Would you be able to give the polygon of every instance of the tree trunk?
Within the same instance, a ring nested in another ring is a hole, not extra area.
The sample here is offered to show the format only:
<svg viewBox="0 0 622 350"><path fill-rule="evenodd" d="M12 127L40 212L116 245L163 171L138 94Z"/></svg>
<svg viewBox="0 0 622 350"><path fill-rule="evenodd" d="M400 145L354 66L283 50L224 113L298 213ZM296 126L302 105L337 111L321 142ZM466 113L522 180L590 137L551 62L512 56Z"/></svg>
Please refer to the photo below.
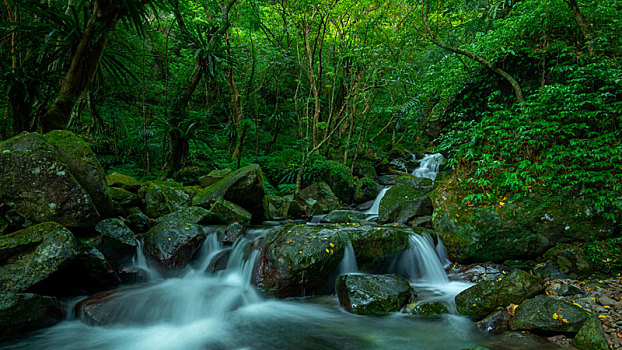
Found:
<svg viewBox="0 0 622 350"><path fill-rule="evenodd" d="M594 56L594 48L592 42L593 38L591 33L586 23L585 17L583 15L576 0L564 0L569 6L572 10L574 14L577 23L581 31L586 43L590 57Z"/></svg>
<svg viewBox="0 0 622 350"><path fill-rule="evenodd" d="M71 112L77 100L87 87L94 75L104 50L107 30L111 29L124 14L115 0L101 0L95 2L92 13L72 59L71 64L55 100L51 106L41 119L41 124L43 133L56 129L64 129L69 121Z"/></svg>

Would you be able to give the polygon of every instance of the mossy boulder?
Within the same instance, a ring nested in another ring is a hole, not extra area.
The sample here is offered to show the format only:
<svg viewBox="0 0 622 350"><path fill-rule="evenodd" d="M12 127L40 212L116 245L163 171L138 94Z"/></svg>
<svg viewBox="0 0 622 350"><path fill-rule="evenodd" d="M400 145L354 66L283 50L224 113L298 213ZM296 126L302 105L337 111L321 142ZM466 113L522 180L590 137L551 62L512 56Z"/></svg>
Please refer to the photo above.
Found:
<svg viewBox="0 0 622 350"><path fill-rule="evenodd" d="M582 279L587 278L592 274L593 270L589 260L585 253L583 245L579 244L565 244L561 243L550 249L543 255L544 263L537 265L535 269L535 273L544 277L556 279Z"/></svg>
<svg viewBox="0 0 622 350"><path fill-rule="evenodd" d="M87 190L80 184L58 152L43 136L35 133L23 133L0 143L0 201L17 212L22 217L34 223L53 221L68 227L83 228L92 226L100 219L100 214Z"/></svg>
<svg viewBox="0 0 622 350"><path fill-rule="evenodd" d="M581 350L606 350L610 349L607 339L603 330L599 319L595 316L590 316L583 324L574 338L572 342L572 346Z"/></svg>
<svg viewBox="0 0 622 350"><path fill-rule="evenodd" d="M157 218L182 209L190 205L190 197L180 189L174 186L164 183L151 183L147 188L145 194L145 214L153 218Z"/></svg>
<svg viewBox="0 0 622 350"><path fill-rule="evenodd" d="M257 284L266 291L280 297L288 297L325 292L332 287L325 284L329 276L334 273L343 257L344 251L348 241L352 242L359 266L364 269L370 269L381 263L392 260L408 248L408 237L414 231L389 227L373 227L369 225L350 225L346 226L328 225L292 225L273 232L266 237L265 243L257 270Z"/></svg>
<svg viewBox="0 0 622 350"><path fill-rule="evenodd" d="M0 341L16 338L22 333L51 326L58 323L64 319L65 313L59 302L55 297L24 293L20 294L9 293L7 294L0 294Z"/></svg>
<svg viewBox="0 0 622 350"><path fill-rule="evenodd" d="M235 171L225 177L221 180L211 185L198 193L193 199L193 205L210 209L212 203L219 198L223 198L242 207L252 214L252 222L260 222L269 218L268 205L265 197L264 182L264 177L259 165L253 164Z"/></svg>
<svg viewBox="0 0 622 350"><path fill-rule="evenodd" d="M125 222L130 229L137 233L143 233L150 229L153 225L152 220L146 215L139 211L131 214L127 215Z"/></svg>
<svg viewBox="0 0 622 350"><path fill-rule="evenodd" d="M109 261L115 266L120 266L131 262L132 257L135 255L138 245L138 241L133 231L121 220L117 218L111 218L99 222L95 227L95 231L101 235L101 242L99 246L99 249L107 259Z"/></svg>
<svg viewBox="0 0 622 350"><path fill-rule="evenodd" d="M354 203L363 203L369 201L374 200L380 191L381 189L380 185L375 181L369 178L362 178L356 182L355 186L354 195Z"/></svg>
<svg viewBox="0 0 622 350"><path fill-rule="evenodd" d="M60 270L66 267L77 258L80 252L78 243L71 232L61 225L54 223L43 223L38 225L0 237L0 286L0 290L7 292L14 292L18 293L26 291L41 283Z"/></svg>
<svg viewBox="0 0 622 350"><path fill-rule="evenodd" d="M402 277L395 275L374 275L352 274L345 274L338 277L336 283L336 290L339 301L342 307L349 312L364 315L381 315L398 311L411 299L413 292L408 281Z"/></svg>
<svg viewBox="0 0 622 350"><path fill-rule="evenodd" d="M121 188L134 193L142 186L137 180L130 176L117 172L113 172L106 176L105 180L109 187L116 187Z"/></svg>
<svg viewBox="0 0 622 350"><path fill-rule="evenodd" d="M412 159L412 157L413 153L407 148L401 145L396 144L391 147L391 148L388 153L388 156L389 160L399 159L401 160Z"/></svg>
<svg viewBox="0 0 622 350"><path fill-rule="evenodd" d="M368 178L375 181L375 179L376 181L378 176L375 169L373 165L372 165L368 162L357 162L354 167L354 169L353 174L358 177L361 178Z"/></svg>
<svg viewBox="0 0 622 350"><path fill-rule="evenodd" d="M351 210L333 210L324 217L321 221L328 223L359 223L364 222L367 216L365 213L359 211Z"/></svg>
<svg viewBox="0 0 622 350"><path fill-rule="evenodd" d="M95 206L101 215L105 217L112 213L112 201L105 178L105 174L96 156L85 142L73 133L65 130L54 130L44 135L45 139L54 146L61 158L68 167L72 174L89 195Z"/></svg>
<svg viewBox="0 0 622 350"><path fill-rule="evenodd" d="M570 303L544 295L539 295L534 298L526 301L521 304L516 308L514 317L510 321L510 326L512 330L523 330L539 332L568 332L577 333L589 316L585 310Z"/></svg>
<svg viewBox="0 0 622 350"><path fill-rule="evenodd" d="M432 215L433 208L431 199L427 196L422 196L418 190L403 183L398 183L388 190L380 203L378 219L379 223L407 223L415 218Z"/></svg>
<svg viewBox="0 0 622 350"><path fill-rule="evenodd" d="M283 196L284 202L279 209L276 211L274 216L286 219L301 219L306 215L305 210L300 204L299 202L293 199L293 196L288 196L284 197Z"/></svg>
<svg viewBox="0 0 622 350"><path fill-rule="evenodd" d="M434 205L433 225L440 235L447 248L449 255L452 260L464 263L492 261L500 262L515 259L531 259L541 255L558 242L573 242L613 236L617 231L617 224L605 218L603 214L591 208L579 198L571 196L561 200L544 199L535 192L520 199L508 202L502 201L485 206L464 205L462 201L463 194L455 183L456 175L442 181L431 195Z"/></svg>
<svg viewBox="0 0 622 350"><path fill-rule="evenodd" d="M434 181L428 178L421 177L407 176L401 176L396 180L396 185L403 185L412 188L420 194L426 194L430 192L434 189Z"/></svg>
<svg viewBox="0 0 622 350"><path fill-rule="evenodd" d="M124 207L135 206L140 204L140 198L135 194L122 188L116 187L110 187L109 192L112 199L119 204Z"/></svg>
<svg viewBox="0 0 622 350"><path fill-rule="evenodd" d="M504 278L484 281L463 291L456 296L455 301L458 312L462 315L481 319L486 316L499 307L504 307L510 304L517 304L542 292L545 288L545 284L543 280L535 276L521 270L514 270Z"/></svg>
<svg viewBox="0 0 622 350"><path fill-rule="evenodd" d="M202 207L190 206L160 217L155 220L157 224L167 222L178 221L186 223L199 224L207 224L220 223L220 219L218 219L214 213Z"/></svg>
<svg viewBox="0 0 622 350"><path fill-rule="evenodd" d="M233 203L222 198L218 198L213 204L210 209L211 214L216 219L210 219L210 223L215 224L226 224L235 222L248 223L252 220L252 214L246 210L242 207Z"/></svg>
<svg viewBox="0 0 622 350"><path fill-rule="evenodd" d="M203 227L195 224L187 224L183 222L175 221L160 223L152 228L144 235L145 243L145 253L150 256L156 261L163 266L174 269L179 269L185 267L191 260L205 238L207 234Z"/></svg>
<svg viewBox="0 0 622 350"><path fill-rule="evenodd" d="M214 184L223 179L227 176L232 173L232 170L228 168L224 168L226 169L211 170L207 175L202 176L198 178L198 181L201 187L208 187Z"/></svg>
<svg viewBox="0 0 622 350"><path fill-rule="evenodd" d="M422 302L418 303L416 302L408 305L409 312L413 315L422 316L432 316L446 314L450 313L447 306L441 302Z"/></svg>
<svg viewBox="0 0 622 350"><path fill-rule="evenodd" d="M320 183L313 184L303 189L298 193L298 197L296 199L302 207L306 208L307 215L316 215L325 214L333 210L341 209L341 205L338 198L335 195L328 184L322 182Z"/></svg>

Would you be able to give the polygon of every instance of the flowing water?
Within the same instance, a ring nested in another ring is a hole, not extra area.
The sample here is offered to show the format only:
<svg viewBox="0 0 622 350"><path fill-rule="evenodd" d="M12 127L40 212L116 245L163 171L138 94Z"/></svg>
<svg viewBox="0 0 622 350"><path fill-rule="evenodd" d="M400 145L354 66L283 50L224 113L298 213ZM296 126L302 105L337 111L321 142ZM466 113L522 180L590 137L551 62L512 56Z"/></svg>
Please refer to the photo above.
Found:
<svg viewBox="0 0 622 350"><path fill-rule="evenodd" d="M369 209L364 213L371 216L377 216L379 212L380 203L382 199L386 193L391 187L389 186L381 189L381 190L375 199L370 209Z"/></svg>
<svg viewBox="0 0 622 350"><path fill-rule="evenodd" d="M424 177L434 181L439 171L440 165L444 162L444 158L442 154L437 153L435 154L426 154L420 162L419 167L413 171L412 175L419 177Z"/></svg>
<svg viewBox="0 0 622 350"><path fill-rule="evenodd" d="M434 318L416 317L398 313L382 317L364 317L347 313L339 306L335 296L279 300L263 297L251 283L251 275L257 259L257 252L252 249L253 241L242 237L235 243L225 270L210 274L203 272L213 258L225 248L217 239L215 234L206 239L200 252L198 261L177 277L155 278L152 282L124 287L112 294L108 302L109 322L106 326L91 326L73 317L55 326L28 334L22 339L0 346L2 350L49 349L78 350L221 350L305 349L311 350L338 349L368 350L375 349L461 349L494 343L494 349L526 349L530 347L510 345L474 332L469 319L453 315L445 315ZM400 264L415 281L450 283L438 273L441 260L435 251L431 237L418 238L413 236L411 240L411 250L401 258ZM433 261L416 270L411 268L408 261L422 261L429 258ZM137 256L136 264L149 269L140 252ZM246 236L260 235L260 232L249 231ZM413 256L420 252L422 257Z"/></svg>
<svg viewBox="0 0 622 350"><path fill-rule="evenodd" d="M359 272L359 270L354 249L352 244L349 240L344 251L344 255L342 260L339 266L339 274L355 273Z"/></svg>

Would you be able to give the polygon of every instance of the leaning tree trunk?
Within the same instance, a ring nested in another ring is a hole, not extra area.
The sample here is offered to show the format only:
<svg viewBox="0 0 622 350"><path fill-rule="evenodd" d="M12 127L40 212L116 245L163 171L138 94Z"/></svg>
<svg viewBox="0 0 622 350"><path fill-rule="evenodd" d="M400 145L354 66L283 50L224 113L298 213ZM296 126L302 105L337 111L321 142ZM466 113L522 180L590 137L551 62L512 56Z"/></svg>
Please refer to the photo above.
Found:
<svg viewBox="0 0 622 350"><path fill-rule="evenodd" d="M504 70L496 66L490 61L478 55L459 49L450 46L440 42L437 40L432 32L428 23L429 5L429 0L425 0L425 6L426 6L423 20L428 37L429 40L434 44L446 50L472 59L482 64L505 79L512 87L517 100L521 103L525 102L521 87L517 80Z"/></svg>
<svg viewBox="0 0 622 350"><path fill-rule="evenodd" d="M110 0L95 1L92 15L89 20L74 54L69 68L56 99L41 119L41 124L43 133L56 129L64 129L69 121L72 110L76 102L91 81L94 75L104 50L106 38L105 33L115 25L124 14L123 10L118 6L117 1Z"/></svg>

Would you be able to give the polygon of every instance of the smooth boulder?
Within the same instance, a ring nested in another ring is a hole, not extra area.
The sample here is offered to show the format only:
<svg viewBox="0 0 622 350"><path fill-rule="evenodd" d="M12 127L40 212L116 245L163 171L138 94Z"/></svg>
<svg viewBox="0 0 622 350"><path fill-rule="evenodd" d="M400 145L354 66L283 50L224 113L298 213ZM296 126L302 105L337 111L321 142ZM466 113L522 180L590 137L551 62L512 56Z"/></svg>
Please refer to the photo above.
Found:
<svg viewBox="0 0 622 350"><path fill-rule="evenodd" d="M296 199L302 207L306 208L307 215L311 216L329 213L331 211L342 208L339 199L335 195L328 184L322 182L320 183L313 184L301 190Z"/></svg>
<svg viewBox="0 0 622 350"><path fill-rule="evenodd" d="M336 290L339 301L342 307L349 312L364 315L382 315L390 312L394 312L398 311L412 298L413 292L408 281L402 277L395 275L377 275L347 274L339 276L336 282Z"/></svg>
<svg viewBox="0 0 622 350"><path fill-rule="evenodd" d="M379 223L400 223L405 224L417 217L430 216L433 212L432 200L427 196L422 196L420 191L403 183L398 183L389 189L385 194L380 203L378 215L378 219Z"/></svg>
<svg viewBox="0 0 622 350"><path fill-rule="evenodd" d="M0 143L0 201L6 204L24 218L34 223L53 221L68 227L85 228L95 225L100 216L95 204L88 192L76 179L69 167L56 150L43 136L35 133L23 133Z"/></svg>
<svg viewBox="0 0 622 350"><path fill-rule="evenodd" d="M462 315L482 319L499 307L504 307L510 304L518 304L525 300L538 294L544 290L545 284L543 280L535 276L521 270L514 270L504 278L500 278L496 280L486 280L459 293L455 299L457 310Z"/></svg>
<svg viewBox="0 0 622 350"><path fill-rule="evenodd" d="M510 321L510 326L512 330L521 330L547 332L566 332L577 333L589 316L587 312L581 308L570 303L556 299L552 297L544 295L539 295L534 298L526 301L522 303L516 308L514 317Z"/></svg>
<svg viewBox="0 0 622 350"><path fill-rule="evenodd" d="M140 182L130 176L118 172L114 172L106 176L105 180L109 187L116 187L121 188L130 192L136 192L141 186Z"/></svg>

